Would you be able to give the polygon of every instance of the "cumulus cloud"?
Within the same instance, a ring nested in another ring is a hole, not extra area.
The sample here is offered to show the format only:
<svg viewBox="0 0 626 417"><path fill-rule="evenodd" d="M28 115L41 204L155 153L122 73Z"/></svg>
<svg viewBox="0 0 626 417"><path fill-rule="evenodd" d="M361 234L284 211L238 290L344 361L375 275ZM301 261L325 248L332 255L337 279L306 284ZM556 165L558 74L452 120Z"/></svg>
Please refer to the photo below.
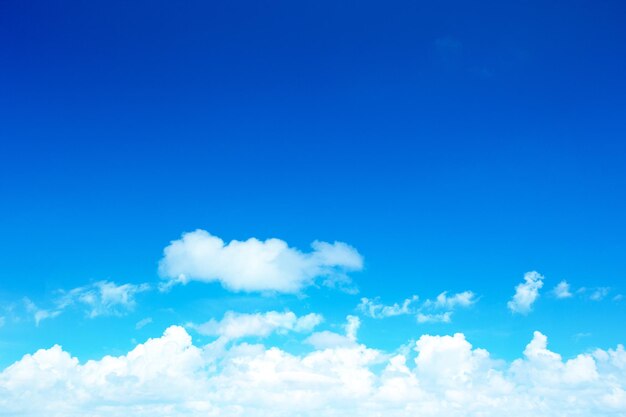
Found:
<svg viewBox="0 0 626 417"><path fill-rule="evenodd" d="M507 307L514 313L524 314L528 314L532 309L533 304L539 296L539 291L543 286L543 281L544 277L536 271L526 272L524 276L524 282L515 287L515 293L512 299L507 303Z"/></svg>
<svg viewBox="0 0 626 417"><path fill-rule="evenodd" d="M420 299L415 295L405 300L400 304L395 302L393 305L385 305L379 302L379 298L369 299L365 297L361 298L360 304L356 308L366 316L378 319L402 315L414 314L415 311L413 307L415 303Z"/></svg>
<svg viewBox="0 0 626 417"><path fill-rule="evenodd" d="M220 321L213 319L198 325L192 323L187 326L201 334L220 337L223 341L233 340L248 337L266 337L275 332L281 334L292 331L302 333L311 331L323 321L323 316L313 313L298 317L291 311L283 312L271 311L263 313L246 314L228 311Z"/></svg>
<svg viewBox="0 0 626 417"><path fill-rule="evenodd" d="M557 284L553 290L555 296L560 299L573 297L573 295L570 290L570 285L567 281L563 280Z"/></svg>
<svg viewBox="0 0 626 417"><path fill-rule="evenodd" d="M527 417L540 415L562 417L574 415L607 417L624 415L626 411L626 352L621 344L614 349L598 350L566 359L548 349L546 336L536 331L520 358L509 364L493 359L487 350L476 348L460 333L452 335L422 335L413 345L413 350L397 354L388 354L357 343L294 354L275 347L242 343L221 351L194 345L190 336L182 327L172 326L162 336L138 345L125 355L81 362L57 345L29 354L0 372L0 415L24 417L75 417L88 415L92 417L152 417L249 416L253 417L330 416L356 415L366 417L419 415L425 417L442 416Z"/></svg>
<svg viewBox="0 0 626 417"><path fill-rule="evenodd" d="M225 288L232 291L297 293L305 287L313 284L317 278L322 279L322 284L329 286L338 286L347 290L352 290L347 272L360 270L363 266L363 259L357 250L345 243L339 242L331 243L316 241L311 244L312 252L305 252L289 247L285 241L278 239L270 239L263 241L253 238L243 241L234 240L227 243L203 230L182 234L181 239L173 241L164 250L164 254L159 264L159 273L164 280L163 289L179 283L184 284L190 281L218 282Z"/></svg>

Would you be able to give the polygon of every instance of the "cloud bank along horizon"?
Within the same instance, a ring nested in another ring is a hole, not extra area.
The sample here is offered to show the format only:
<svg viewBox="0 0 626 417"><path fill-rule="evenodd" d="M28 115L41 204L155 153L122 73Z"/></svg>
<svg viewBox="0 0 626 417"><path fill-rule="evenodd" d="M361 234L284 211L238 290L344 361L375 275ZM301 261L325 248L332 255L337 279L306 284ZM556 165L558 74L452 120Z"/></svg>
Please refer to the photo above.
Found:
<svg viewBox="0 0 626 417"><path fill-rule="evenodd" d="M454 293L444 289L433 299L413 295L392 304L384 304L378 296L357 298L358 289L349 274L363 269L363 255L347 243L314 241L309 252L300 250L279 239L233 241L227 242L201 229L184 234L165 248L158 267L161 282L136 284L99 281L69 290L58 290L46 308L24 298L24 311L38 327L72 309L80 311L86 320L127 316L137 307L139 294L157 290L160 297L168 297L172 287L192 281L222 286L227 292L256 294L260 297L301 297L310 286L318 285L349 293L356 301L342 323L328 322L323 312L311 311L299 315L286 308L251 312L228 310L221 316L198 322L190 320L170 326L124 354L81 361L57 344L26 355L0 372L0 415L99 416L145 415L170 416L268 416L359 415L368 416L413 414L459 416L599 415L618 416L626 413L626 353L623 346L587 351L568 359L548 349L547 336L536 330L519 358L508 362L492 357L488 350L473 346L463 333L431 335L419 330L420 325L451 323L456 312L480 307L480 296L469 290ZM359 341L359 328L403 317L413 317L414 338L392 350L383 350ZM530 270L514 288L506 306L511 317L531 314L544 286L545 276ZM600 288L575 290L563 279L549 293L555 301L579 296L596 302L608 294ZM207 344L194 344L191 333L210 338ZM151 317L136 322L136 331L154 323ZM302 347L296 353L290 348L296 340Z"/></svg>

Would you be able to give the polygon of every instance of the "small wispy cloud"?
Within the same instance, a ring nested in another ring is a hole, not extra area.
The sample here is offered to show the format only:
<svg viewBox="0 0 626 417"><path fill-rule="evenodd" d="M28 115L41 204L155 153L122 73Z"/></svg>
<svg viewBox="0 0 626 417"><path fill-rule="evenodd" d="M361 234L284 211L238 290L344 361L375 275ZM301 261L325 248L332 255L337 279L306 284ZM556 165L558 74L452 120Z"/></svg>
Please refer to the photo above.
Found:
<svg viewBox="0 0 626 417"><path fill-rule="evenodd" d="M570 290L570 284L565 280L563 280L560 282L554 287L553 292L556 298L562 299L565 298L569 298L573 296L572 292Z"/></svg>
<svg viewBox="0 0 626 417"><path fill-rule="evenodd" d="M475 294L471 291L466 291L448 296L448 291L443 291L445 292L440 293L435 300L428 300L425 302L423 307L427 308L430 307L438 309L446 309L450 310L459 307L468 307L476 303L476 298Z"/></svg>
<svg viewBox="0 0 626 417"><path fill-rule="evenodd" d="M532 306L539 296L539 291L543 286L543 281L544 277L536 271L529 271L524 276L524 281L515 287L515 293L511 300L507 304L507 306L511 312L521 314L527 314L532 310Z"/></svg>
<svg viewBox="0 0 626 417"><path fill-rule="evenodd" d="M58 290L57 295L48 303L53 305L48 308L41 308L30 299L25 297L22 301L27 313L31 314L37 326L44 320L57 317L71 307L77 307L83 309L88 318L93 318L101 316L122 316L133 310L136 305L135 296L139 293L147 291L151 288L148 284L123 284L119 285L110 281L99 281L88 285L68 290Z"/></svg>
<svg viewBox="0 0 626 417"><path fill-rule="evenodd" d="M239 313L230 311L225 313L221 320L212 319L204 323L198 324L188 323L187 327L194 330L203 335L212 336L216 336L225 341L235 340L247 337L266 337L273 333L284 334L288 332L295 332L304 333L309 332L323 321L323 317L318 314L312 313L299 317L290 311L284 312L271 311L263 313Z"/></svg>
<svg viewBox="0 0 626 417"><path fill-rule="evenodd" d="M451 323L452 312L448 311L447 312L434 314L430 314L418 313L417 318L418 323Z"/></svg>
<svg viewBox="0 0 626 417"><path fill-rule="evenodd" d="M360 303L356 308L365 315L374 318L384 318L402 315L415 314L414 304L420 299L416 294L411 297L406 299L401 303L395 303L391 305L385 305L381 303L379 297L373 298L375 299L362 298Z"/></svg>
<svg viewBox="0 0 626 417"><path fill-rule="evenodd" d="M609 293L611 288L607 287L598 287L593 290L589 296L589 299L593 301L600 301L604 299Z"/></svg>
<svg viewBox="0 0 626 417"><path fill-rule="evenodd" d="M108 281L99 281L92 284L67 291L60 291L61 295L57 300L59 307L63 309L73 305L79 305L85 308L88 317L93 318L100 316L111 316L109 315L121 316L133 310L136 304L135 297L138 293L148 291L151 287L147 284L125 284L117 285L116 283Z"/></svg>
<svg viewBox="0 0 626 417"><path fill-rule="evenodd" d="M26 310L29 313L33 316L36 326L39 326L40 322L44 320L56 317L60 315L63 309L58 309L48 310L40 308L31 300L26 297L23 300Z"/></svg>
<svg viewBox="0 0 626 417"><path fill-rule="evenodd" d="M346 322L343 326L344 334L342 334L326 330L314 333L304 340L304 343L311 345L317 349L329 349L343 347L354 347L357 343L357 334L361 324L359 317L351 315L346 316Z"/></svg>
<svg viewBox="0 0 626 417"><path fill-rule="evenodd" d="M381 304L379 297L372 299L366 298L362 298L356 309L368 317L379 319L403 315L414 315L419 323L447 323L451 321L453 311L458 308L467 308L478 302L475 293L471 291L466 291L449 295L448 291L444 291L438 295L435 299L428 299L419 304L419 297L414 295L406 299L401 303L396 303L389 305Z"/></svg>
<svg viewBox="0 0 626 417"><path fill-rule="evenodd" d="M147 317L137 322L135 326L136 330L140 330L141 329L147 325L153 322L153 320L151 317Z"/></svg>
<svg viewBox="0 0 626 417"><path fill-rule="evenodd" d="M592 301L598 302L604 300L610 293L612 289L609 287L604 286L602 287L582 287L578 289L575 293L578 297L585 298Z"/></svg>

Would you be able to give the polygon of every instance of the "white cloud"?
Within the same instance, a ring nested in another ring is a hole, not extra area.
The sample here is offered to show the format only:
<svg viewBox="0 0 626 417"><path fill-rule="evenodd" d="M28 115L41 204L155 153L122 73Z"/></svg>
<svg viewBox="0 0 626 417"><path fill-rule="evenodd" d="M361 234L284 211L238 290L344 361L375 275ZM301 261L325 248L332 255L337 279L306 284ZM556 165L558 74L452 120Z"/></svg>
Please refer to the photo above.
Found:
<svg viewBox="0 0 626 417"><path fill-rule="evenodd" d="M592 301L601 301L608 296L611 290L611 287L594 287L590 288L586 287L580 287L576 292L577 295L581 297L585 297Z"/></svg>
<svg viewBox="0 0 626 417"><path fill-rule="evenodd" d="M363 258L353 247L341 242L331 243L316 241L311 244L313 251L306 253L290 247L284 241L277 239L270 239L263 241L253 238L243 241L234 240L226 244L223 240L203 230L182 234L181 239L173 241L164 250L164 255L159 264L159 273L166 281L162 288L166 289L175 284L180 283L184 284L190 281L219 282L227 289L233 291L261 292L270 291L286 293L297 293L305 287L313 284L317 278L323 278L323 285L342 287L350 291L347 272L360 270L363 266Z"/></svg>
<svg viewBox="0 0 626 417"><path fill-rule="evenodd" d="M135 328L138 330L153 322L153 319L150 317L148 317L141 320L140 320L136 323Z"/></svg>
<svg viewBox="0 0 626 417"><path fill-rule="evenodd" d="M23 300L25 306L28 313L32 314L35 321L36 326L39 326L40 322L43 320L56 317L61 314L62 310L60 309L50 310L42 309L36 306L36 304L31 300L25 297Z"/></svg>
<svg viewBox="0 0 626 417"><path fill-rule="evenodd" d="M416 314L416 318L419 323L435 322L446 323L451 322L452 312L457 308L466 308L471 306L477 302L475 294L471 291L466 291L450 295L446 290L437 296L434 300L427 299L421 305L417 305L419 298L416 294L409 298L404 300L402 304L396 303L392 305L384 305L380 303L378 298L370 299L364 297L356 308L365 315L370 317L379 319L401 315Z"/></svg>
<svg viewBox="0 0 626 417"><path fill-rule="evenodd" d="M600 287L595 289L594 289L590 296L588 297L593 301L600 301L606 297L609 293L611 288L607 287Z"/></svg>
<svg viewBox="0 0 626 417"><path fill-rule="evenodd" d="M449 296L447 295L447 291L440 293L434 301L428 300L424 303L424 307L429 308L443 309L452 310L458 307L468 307L476 303L476 299L475 294L471 291L466 291Z"/></svg>
<svg viewBox="0 0 626 417"><path fill-rule="evenodd" d="M263 313L245 314L229 311L224 316L220 321L213 319L198 325L192 323L187 326L193 329L199 333L205 335L216 336L225 341L238 339L246 337L266 337L275 332L281 334L291 331L303 333L312 331L318 325L323 321L323 316L313 313L304 316L298 317L292 312L288 311L284 313L273 311Z"/></svg>
<svg viewBox="0 0 626 417"><path fill-rule="evenodd" d="M508 307L513 313L528 314L532 309L533 304L539 296L539 291L542 287L544 277L536 271L526 272L524 276L524 282L515 287L515 293L512 299L507 304Z"/></svg>
<svg viewBox="0 0 626 417"><path fill-rule="evenodd" d="M492 359L488 351L473 347L463 334L438 336L422 335L414 345L414 352L390 355L357 343L294 355L278 348L241 343L219 351L193 345L191 338L182 327L172 326L162 336L138 345L125 355L81 362L57 345L28 355L0 372L0 415L23 417L76 417L80 416L101 417L173 417L240 416L263 417L320 416L403 417L408 415L461 417L470 416L492 417L571 416L617 417L626 414L626 352L621 345L614 349L598 350L565 360L547 347L547 338L537 331L521 357L509 364Z"/></svg>
<svg viewBox="0 0 626 417"><path fill-rule="evenodd" d="M84 309L87 317L92 318L109 315L121 316L133 310L136 304L135 295L150 289L149 284L126 284L118 285L113 282L105 281L99 281L94 283L67 291L63 290L58 291L59 295L53 301L54 307L47 309L39 308L30 298L24 298L23 302L27 312L32 315L37 326L44 320L57 317L70 306L77 306Z"/></svg>
<svg viewBox="0 0 626 417"><path fill-rule="evenodd" d="M573 295L570 290L570 286L568 282L564 280L560 281L555 287L553 291L556 297L560 299L573 297Z"/></svg>
<svg viewBox="0 0 626 417"><path fill-rule="evenodd" d="M360 328L361 322L359 318L355 316L349 315L346 318L346 324L343 326L345 333L344 335L329 331L323 331L314 333L305 340L304 342L313 346L317 349L324 349L344 347L351 347L356 346L358 329Z"/></svg>
<svg viewBox="0 0 626 417"><path fill-rule="evenodd" d="M420 312L416 316L418 323L450 323L451 321L452 312L436 313L437 314L429 313L424 314Z"/></svg>
<svg viewBox="0 0 626 417"><path fill-rule="evenodd" d="M361 322L359 318L355 316L350 315L348 316L347 317L347 322L345 326L346 335L350 340L355 341L356 341L358 329L360 328Z"/></svg>
<svg viewBox="0 0 626 417"><path fill-rule="evenodd" d="M418 300L418 296L415 295L410 298L404 300L401 304L395 303L392 305L384 305L380 303L378 298L373 299L361 298L361 302L357 307L357 309L367 316L378 319L402 315L414 314L415 310L413 306Z"/></svg>
<svg viewBox="0 0 626 417"><path fill-rule="evenodd" d="M60 308L63 309L71 305L80 305L86 308L87 317L94 318L100 316L114 315L121 316L134 309L136 304L135 297L136 294L150 289L149 284L126 284L118 285L113 282L105 281L99 281L86 286L76 288L66 292L62 291L62 296L56 301Z"/></svg>

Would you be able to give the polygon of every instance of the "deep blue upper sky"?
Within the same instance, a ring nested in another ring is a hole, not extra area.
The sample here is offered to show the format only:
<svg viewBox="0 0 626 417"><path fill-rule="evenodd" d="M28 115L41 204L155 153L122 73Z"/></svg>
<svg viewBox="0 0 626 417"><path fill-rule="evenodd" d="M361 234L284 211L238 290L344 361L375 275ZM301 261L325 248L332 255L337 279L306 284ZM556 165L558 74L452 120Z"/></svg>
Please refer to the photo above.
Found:
<svg viewBox="0 0 626 417"><path fill-rule="evenodd" d="M71 288L95 279L142 282L156 279L156 266L164 246L183 232L202 228L226 239L278 237L302 249L315 239L348 242L366 257L366 270L355 277L363 295L397 301L414 294L432 296L443 290L475 290L485 307L467 332L498 312L507 315L505 304L524 272L535 269L547 276L546 290L564 278L579 287L607 286L619 294L626 272L626 5L620 1L484 1L480 2L352 1L184 1L3 1L0 5L0 302L9 303L26 295L39 300L59 288ZM566 348L573 334L594 332L593 346L625 341L614 327L623 317L624 307L587 303L574 308L530 316L511 325L523 329L518 340L526 342L530 331L541 326ZM615 319L604 327L597 320L608 315ZM484 345L490 337L477 333L474 338Z"/></svg>

